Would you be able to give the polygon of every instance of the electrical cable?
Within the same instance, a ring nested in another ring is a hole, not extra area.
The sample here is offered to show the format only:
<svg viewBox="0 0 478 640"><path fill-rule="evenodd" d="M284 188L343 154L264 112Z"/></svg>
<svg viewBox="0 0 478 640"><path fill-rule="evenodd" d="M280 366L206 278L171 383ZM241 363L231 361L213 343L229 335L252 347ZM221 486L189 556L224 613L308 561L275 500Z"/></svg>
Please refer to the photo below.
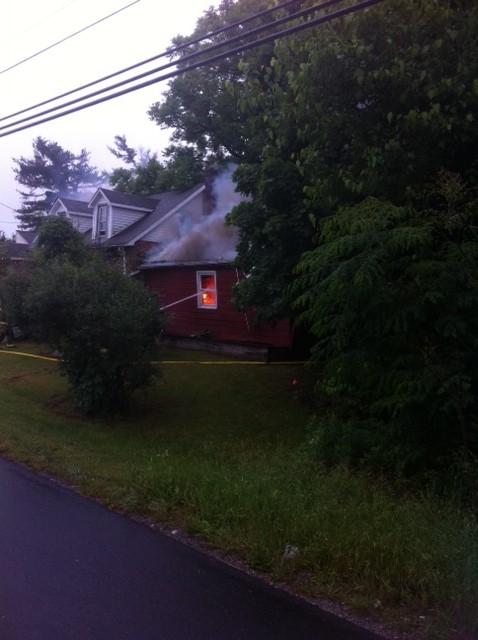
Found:
<svg viewBox="0 0 478 640"><path fill-rule="evenodd" d="M188 47L229 31L239 26L247 24L252 21L293 5L305 0L288 0L288 1L257 13L253 15L225 26L216 30L207 33L200 37L195 38L175 47L167 49L160 53L102 77L43 101L0 118L0 122L11 118L63 98L132 70L166 56L170 56L183 50Z"/></svg>
<svg viewBox="0 0 478 640"><path fill-rule="evenodd" d="M384 0L364 0L355 5L347 7L321 17L310 20L258 39L253 42L246 43L240 46L171 72L114 93L64 111L24 125L0 134L1 138L65 116L91 107L152 85L159 82L178 76L201 67L213 64L231 56L257 47L267 43L331 21L338 18L357 12L382 2Z"/></svg>
<svg viewBox="0 0 478 640"><path fill-rule="evenodd" d="M35 58L57 46L101 23L140 2L142 0L133 0L132 2L86 26L40 50L1 70L0 71L0 75L1 75Z"/></svg>
<svg viewBox="0 0 478 640"><path fill-rule="evenodd" d="M224 42L218 43L187 55L163 65L105 87L36 113L30 115L10 123L0 126L0 131L4 130L72 105L125 85L166 69L177 66L178 62L182 64L188 61L193 60L204 55L215 51L252 35L255 36L274 27L299 18L303 18L326 8L342 3L345 0L327 0L325 2L278 19L268 24L259 26L244 33L233 37Z"/></svg>
<svg viewBox="0 0 478 640"><path fill-rule="evenodd" d="M78 2L78 0L69 0L71 1L57 9L47 14L42 16L41 20L38 20L22 31L18 33L14 34L14 37L20 37L27 33L53 16L58 14L65 10L65 9Z"/></svg>
<svg viewBox="0 0 478 640"><path fill-rule="evenodd" d="M16 209L0 201L0 205L6 208L11 210L12 211L16 211Z"/></svg>

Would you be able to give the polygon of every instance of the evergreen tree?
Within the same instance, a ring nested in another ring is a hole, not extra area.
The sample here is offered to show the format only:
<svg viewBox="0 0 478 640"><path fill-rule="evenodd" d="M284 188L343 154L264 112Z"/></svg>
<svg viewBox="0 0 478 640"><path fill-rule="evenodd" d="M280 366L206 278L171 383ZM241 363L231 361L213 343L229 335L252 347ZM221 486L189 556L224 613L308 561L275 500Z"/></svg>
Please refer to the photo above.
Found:
<svg viewBox="0 0 478 640"><path fill-rule="evenodd" d="M61 195L75 197L81 189L96 186L100 183L103 177L94 166L90 164L88 152L84 148L77 154L65 149L57 143L38 137L33 142L33 156L29 158L23 156L14 159L15 166L14 171L16 181L26 189L19 192L22 197L22 204L16 213L22 229L35 229L56 198Z"/></svg>

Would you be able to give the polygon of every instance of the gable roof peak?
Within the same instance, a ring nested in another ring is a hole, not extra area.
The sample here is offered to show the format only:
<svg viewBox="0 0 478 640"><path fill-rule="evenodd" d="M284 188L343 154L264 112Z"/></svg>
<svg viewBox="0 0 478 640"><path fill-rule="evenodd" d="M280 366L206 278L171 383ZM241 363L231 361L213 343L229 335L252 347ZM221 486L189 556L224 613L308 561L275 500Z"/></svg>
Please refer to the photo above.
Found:
<svg viewBox="0 0 478 640"><path fill-rule="evenodd" d="M121 206L128 208L143 209L146 211L151 211L156 207L157 201L153 198L146 196L121 192L102 187L99 187L89 202L91 208L100 193L110 204Z"/></svg>

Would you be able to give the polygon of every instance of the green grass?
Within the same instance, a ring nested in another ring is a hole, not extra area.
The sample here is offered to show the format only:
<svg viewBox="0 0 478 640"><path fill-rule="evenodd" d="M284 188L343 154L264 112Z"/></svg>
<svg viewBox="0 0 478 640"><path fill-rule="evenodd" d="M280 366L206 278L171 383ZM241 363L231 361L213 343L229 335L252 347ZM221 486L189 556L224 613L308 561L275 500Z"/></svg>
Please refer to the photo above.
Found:
<svg viewBox="0 0 478 640"><path fill-rule="evenodd" d="M247 561L252 566L290 584L304 593L329 597L381 615L407 615L409 625L420 619L420 626L432 635L453 636L451 629L478 629L478 523L451 503L429 496L399 496L380 482L339 469L329 473L311 466L301 451L308 417L305 409L294 396L290 380L302 374L297 367L203 366L196 364L163 366L163 376L149 393L137 398L129 416L120 420L94 421L77 416L69 404L65 382L54 364L0 353L0 446L9 456L64 478L85 493L101 498L108 505L143 514L202 536L212 544ZM224 359L196 353L163 353L163 359ZM299 553L294 559L283 560L285 545L297 546Z"/></svg>

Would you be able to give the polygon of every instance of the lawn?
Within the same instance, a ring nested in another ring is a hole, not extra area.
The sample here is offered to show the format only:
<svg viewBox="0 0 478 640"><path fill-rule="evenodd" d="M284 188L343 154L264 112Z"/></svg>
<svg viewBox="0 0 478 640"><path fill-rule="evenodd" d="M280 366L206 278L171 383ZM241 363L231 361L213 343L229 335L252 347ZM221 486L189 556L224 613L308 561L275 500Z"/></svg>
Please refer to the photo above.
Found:
<svg viewBox="0 0 478 640"><path fill-rule="evenodd" d="M478 621L478 527L476 521L452 504L427 495L415 496L397 495L382 483L341 469L327 472L312 464L303 448L309 417L292 379L301 380L302 370L299 366L203 365L198 362L162 365L162 376L148 393L137 397L128 417L103 421L85 420L72 409L64 379L59 375L56 363L24 358L3 351L0 355L0 446L5 455L65 479L84 493L98 498L110 506L140 514L200 536L214 546L304 593L339 600L378 616L389 617L434 636L453 637L453 629L470 631ZM209 354L164 352L163 359L222 361L221 357ZM286 546L297 549L283 557Z"/></svg>

